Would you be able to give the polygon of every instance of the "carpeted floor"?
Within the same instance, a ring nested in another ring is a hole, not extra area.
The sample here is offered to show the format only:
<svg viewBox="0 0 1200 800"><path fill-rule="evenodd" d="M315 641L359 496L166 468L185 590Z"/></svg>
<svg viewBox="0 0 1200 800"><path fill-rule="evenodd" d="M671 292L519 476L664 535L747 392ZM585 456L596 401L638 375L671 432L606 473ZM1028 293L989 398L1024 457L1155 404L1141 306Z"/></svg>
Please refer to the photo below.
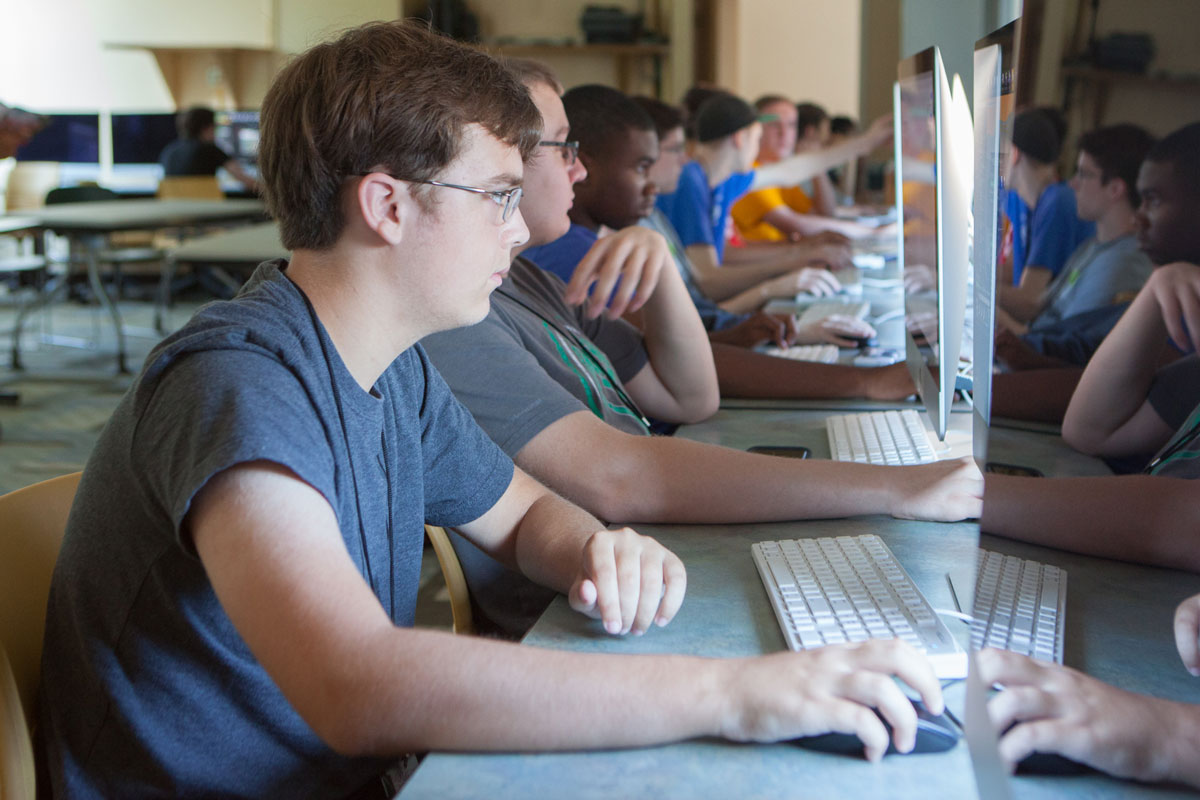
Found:
<svg viewBox="0 0 1200 800"><path fill-rule="evenodd" d="M98 307L69 301L32 315L22 341L23 371L10 370L11 332L19 303L26 299L25 295L7 295L0 289L0 393L17 393L17 402L0 402L0 494L55 476L82 469L103 426L132 382L132 376L116 374L115 336L109 317ZM448 629L451 624L450 604L433 550L426 548L416 613L418 625ZM118 305L125 324L130 368L136 371L158 339L152 332L153 310L151 303L125 300ZM171 312L169 325L180 326L203 299L181 300ZM87 350L48 344L49 337L67 337L89 345Z"/></svg>

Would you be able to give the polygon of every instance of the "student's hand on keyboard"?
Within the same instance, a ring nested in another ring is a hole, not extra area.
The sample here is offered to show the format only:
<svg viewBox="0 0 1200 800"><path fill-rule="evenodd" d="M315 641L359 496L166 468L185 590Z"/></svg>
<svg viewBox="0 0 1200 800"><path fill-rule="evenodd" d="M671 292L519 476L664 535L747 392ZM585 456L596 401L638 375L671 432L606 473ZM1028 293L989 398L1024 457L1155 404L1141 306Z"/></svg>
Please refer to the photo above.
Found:
<svg viewBox="0 0 1200 800"><path fill-rule="evenodd" d="M616 319L627 311L635 311L642 307L653 294L664 268L674 270L672 259L666 240L657 232L634 225L597 240L577 266L564 293L565 302L574 305L586 303L587 318L595 318L606 312L609 319ZM620 282L615 295L612 289Z"/></svg>
<svg viewBox="0 0 1200 800"><path fill-rule="evenodd" d="M790 297L800 293L807 293L816 296L827 296L836 294L842 289L841 284L833 274L826 269L806 267L778 277L769 282L769 293L774 297Z"/></svg>
<svg viewBox="0 0 1200 800"><path fill-rule="evenodd" d="M1195 595L1183 601L1177 608L1174 619L1174 632L1177 649L1184 666L1195 676L1200 677L1200 595Z"/></svg>
<svg viewBox="0 0 1200 800"><path fill-rule="evenodd" d="M845 315L837 314L827 317L821 321L800 330L796 341L807 343L830 343L843 347L857 347L858 343L851 337L876 337L876 331L868 322Z"/></svg>
<svg viewBox="0 0 1200 800"><path fill-rule="evenodd" d="M1056 753L1116 775L1145 781L1184 780L1195 784L1195 777L1194 754L1187 752L1185 725L1190 726L1195 707L1120 690L1073 669L1001 650L987 649L978 652L976 662L985 685L1001 684L1005 689L990 700L987 708L993 725L1002 735L999 745L1000 756L1012 766L1033 752Z"/></svg>
<svg viewBox="0 0 1200 800"><path fill-rule="evenodd" d="M936 288L936 274L931 266L921 264L916 264L905 267L903 281L906 292L912 294L930 290Z"/></svg>
<svg viewBox="0 0 1200 800"><path fill-rule="evenodd" d="M773 344L780 348L785 348L795 342L798 335L794 317L789 314L769 314L759 311L737 325L720 331L714 331L709 334L710 341L750 348L766 343Z"/></svg>
<svg viewBox="0 0 1200 800"><path fill-rule="evenodd" d="M819 243L812 247L807 239L803 244L808 248L805 262L811 266L816 266L831 269L846 269L853 268L853 247L847 243Z"/></svg>
<svg viewBox="0 0 1200 800"><path fill-rule="evenodd" d="M979 517L981 513L984 484L983 477L972 457L966 457L913 466L883 468L892 471L893 486L896 490L896 503L891 515L897 518L947 522Z"/></svg>
<svg viewBox="0 0 1200 800"><path fill-rule="evenodd" d="M570 590L568 598L572 609L602 621L607 632L614 635L627 633L642 634L653 624L664 626L674 617L682 604L686 587L686 571L680 559L652 538L643 536L628 528L599 531L588 540L582 553L581 568Z"/></svg>
<svg viewBox="0 0 1200 800"><path fill-rule="evenodd" d="M911 751L916 735L916 716L912 703L892 678L897 676L918 692L929 711L939 714L945 709L940 687L928 660L917 650L898 640L872 640L858 644L829 646L797 653L788 652L730 662L732 683L722 691L731 701L730 718L721 734L736 741L774 741L835 732L855 734L863 741L867 758L877 762L889 746L886 728L871 709L876 708L894 729L893 739L900 752Z"/></svg>
<svg viewBox="0 0 1200 800"><path fill-rule="evenodd" d="M898 363L882 367L862 367L866 386L863 395L869 399L888 401L902 400L916 393L916 390L906 363L902 361Z"/></svg>

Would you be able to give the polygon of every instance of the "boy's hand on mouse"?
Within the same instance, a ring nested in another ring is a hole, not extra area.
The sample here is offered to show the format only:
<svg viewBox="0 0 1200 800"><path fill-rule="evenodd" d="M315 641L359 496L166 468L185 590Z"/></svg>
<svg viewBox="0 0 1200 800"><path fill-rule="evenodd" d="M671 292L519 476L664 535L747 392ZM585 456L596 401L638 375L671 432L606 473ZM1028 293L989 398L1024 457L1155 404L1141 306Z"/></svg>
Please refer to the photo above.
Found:
<svg viewBox="0 0 1200 800"><path fill-rule="evenodd" d="M586 303L586 317L595 318L604 313L611 319L616 319L627 312L637 311L650 299L665 269L675 270L666 240L657 232L634 225L598 239L577 266L564 293L565 302L574 305Z"/></svg>
<svg viewBox="0 0 1200 800"><path fill-rule="evenodd" d="M1036 751L1059 754L1118 776L1148 781L1187 779L1181 771L1180 755L1188 762L1196 760L1179 725L1195 708L1121 690L1072 669L1004 651L984 649L975 658L984 685L1002 684L1005 689L988 702L988 712L995 729L1003 734L999 743L1000 756L1012 765Z"/></svg>
<svg viewBox="0 0 1200 800"><path fill-rule="evenodd" d="M804 327L797 338L802 341L823 342L831 343L843 347L856 347L860 345L856 339L876 337L876 330L868 322L847 315L832 315L816 323Z"/></svg>
<svg viewBox="0 0 1200 800"><path fill-rule="evenodd" d="M1174 633L1177 649L1184 666L1195 676L1200 677L1200 646L1198 642L1200 626L1200 595L1196 595L1186 599L1177 607L1174 618Z"/></svg>
<svg viewBox="0 0 1200 800"><path fill-rule="evenodd" d="M896 748L902 752L911 750L915 742L917 720L913 705L892 678L897 677L919 692L926 707L933 714L943 713L944 705L940 687L927 657L900 640L872 640L858 644L834 645L798 653L781 653L726 662L726 679L720 690L729 703L721 735L736 741L773 741L834 732L855 734L863 741L867 758L877 762L888 748L888 732L873 709L877 709L891 727Z"/></svg>
<svg viewBox="0 0 1200 800"><path fill-rule="evenodd" d="M770 280L768 292L773 297L790 297L802 292L807 293L820 297L836 294L841 288L841 284L833 274L827 270L820 268L807 267L785 274Z"/></svg>
<svg viewBox="0 0 1200 800"><path fill-rule="evenodd" d="M637 533L628 527L615 530L602 530L590 537L583 548L580 569L568 594L569 603L575 610L602 621L606 631L612 635L642 634L653 624L664 626L674 617L682 604L686 587L686 570L678 557L655 540Z"/></svg>
<svg viewBox="0 0 1200 800"><path fill-rule="evenodd" d="M879 468L887 471L895 494L891 515L898 518L948 522L977 518L981 515L984 486L983 477L971 456L912 466Z"/></svg>

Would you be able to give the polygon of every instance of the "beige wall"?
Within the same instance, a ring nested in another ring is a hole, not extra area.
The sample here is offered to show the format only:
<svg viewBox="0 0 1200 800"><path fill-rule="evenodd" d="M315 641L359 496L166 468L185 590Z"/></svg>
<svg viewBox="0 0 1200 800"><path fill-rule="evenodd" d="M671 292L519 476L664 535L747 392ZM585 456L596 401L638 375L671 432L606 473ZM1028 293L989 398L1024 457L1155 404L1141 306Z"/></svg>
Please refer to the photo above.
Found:
<svg viewBox="0 0 1200 800"><path fill-rule="evenodd" d="M780 93L799 101L815 101L832 114L848 114L857 118L860 112L860 76L861 0L727 0L715 4L718 60L716 74L719 83L749 100L767 93Z"/></svg>

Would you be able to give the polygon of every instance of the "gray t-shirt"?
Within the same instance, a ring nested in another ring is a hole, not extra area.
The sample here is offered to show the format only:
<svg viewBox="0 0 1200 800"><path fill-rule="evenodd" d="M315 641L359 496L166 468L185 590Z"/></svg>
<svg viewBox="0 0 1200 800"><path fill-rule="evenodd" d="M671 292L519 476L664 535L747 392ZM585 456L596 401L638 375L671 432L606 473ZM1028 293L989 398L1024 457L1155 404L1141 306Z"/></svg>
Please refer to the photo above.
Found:
<svg viewBox="0 0 1200 800"><path fill-rule="evenodd" d="M1140 250L1136 237L1129 234L1101 244L1094 236L1081 243L1047 289L1044 308L1031 323L1030 330L1036 332L1057 325L1065 318L1130 299L1142 286L1151 274L1153 266L1148 257Z"/></svg>
<svg viewBox="0 0 1200 800"><path fill-rule="evenodd" d="M516 259L506 281L492 296L492 309L484 321L474 326L435 334L421 341L429 357L456 395L503 450L513 458L535 436L559 418L587 409L618 429L635 435L648 432L622 385L646 366L648 359L639 331L621 320L585 319L582 310L570 307L562 300L564 282L523 259ZM452 532L451 537L467 579L479 630L515 637L527 631L555 594L509 570Z"/></svg>
<svg viewBox="0 0 1200 800"><path fill-rule="evenodd" d="M42 673L39 734L56 797L188 796L343 797L379 773L388 761L341 757L325 745L294 710L242 640L217 600L192 543L180 528L198 491L218 472L255 459L283 464L324 496L336 514L346 551L397 626L412 625L423 546L423 524L454 525L473 521L493 506L511 482L512 462L484 435L454 398L418 346L399 355L368 394L355 382L301 291L282 273L283 262L262 264L237 299L208 305L149 355L142 372L102 433L83 474L51 585Z"/></svg>

